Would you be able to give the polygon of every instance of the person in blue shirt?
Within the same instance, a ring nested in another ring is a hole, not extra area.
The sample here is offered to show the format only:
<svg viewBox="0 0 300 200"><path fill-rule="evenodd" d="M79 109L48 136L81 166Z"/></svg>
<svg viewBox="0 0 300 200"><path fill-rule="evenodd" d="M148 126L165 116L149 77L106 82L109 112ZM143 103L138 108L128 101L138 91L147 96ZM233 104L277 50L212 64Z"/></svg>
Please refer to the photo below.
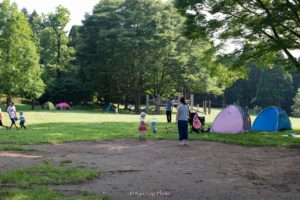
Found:
<svg viewBox="0 0 300 200"><path fill-rule="evenodd" d="M171 97L168 97L166 103L166 110L167 122L170 123L171 123L172 108L172 102L170 98Z"/></svg>
<svg viewBox="0 0 300 200"><path fill-rule="evenodd" d="M23 112L20 112L20 118L19 116L20 124L20 129L24 128L25 129L26 129L25 125L24 125L26 120L25 119L24 114L23 116Z"/></svg>

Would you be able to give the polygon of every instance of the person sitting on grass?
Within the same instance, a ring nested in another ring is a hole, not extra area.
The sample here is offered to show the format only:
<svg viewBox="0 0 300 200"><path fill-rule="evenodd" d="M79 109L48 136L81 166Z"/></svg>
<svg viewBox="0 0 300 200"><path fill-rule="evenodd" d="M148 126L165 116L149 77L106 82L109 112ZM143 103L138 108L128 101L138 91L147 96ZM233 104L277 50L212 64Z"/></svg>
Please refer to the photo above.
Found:
<svg viewBox="0 0 300 200"><path fill-rule="evenodd" d="M3 125L2 120L2 112L0 107L0 126L4 127L4 128L8 129L8 127Z"/></svg>
<svg viewBox="0 0 300 200"><path fill-rule="evenodd" d="M25 124L24 126L25 122L25 118L22 111L21 113L20 111L20 118L19 116L20 124L20 129L24 128L25 129L26 129Z"/></svg>
<svg viewBox="0 0 300 200"><path fill-rule="evenodd" d="M10 105L7 109L7 111L9 115L11 122L11 126L8 128L11 129L13 125L15 126L18 131L19 129L16 124L16 120L18 120L17 117L16 113L16 109L14 105L14 102L10 102Z"/></svg>
<svg viewBox="0 0 300 200"><path fill-rule="evenodd" d="M145 114L145 112L141 112L140 117L141 115L140 120L139 127L138 129L140 133L140 140L145 140L145 135L147 131L147 125L145 121L146 112Z"/></svg>

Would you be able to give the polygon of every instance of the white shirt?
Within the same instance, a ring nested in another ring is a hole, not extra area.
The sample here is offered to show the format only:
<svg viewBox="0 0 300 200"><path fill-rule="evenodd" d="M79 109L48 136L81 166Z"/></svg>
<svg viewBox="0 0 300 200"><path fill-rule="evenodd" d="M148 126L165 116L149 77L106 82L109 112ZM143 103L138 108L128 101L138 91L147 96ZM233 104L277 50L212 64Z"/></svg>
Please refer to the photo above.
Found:
<svg viewBox="0 0 300 200"><path fill-rule="evenodd" d="M7 108L7 112L9 112L9 114L10 118L14 118L17 116L15 114L16 110L15 106L10 106Z"/></svg>

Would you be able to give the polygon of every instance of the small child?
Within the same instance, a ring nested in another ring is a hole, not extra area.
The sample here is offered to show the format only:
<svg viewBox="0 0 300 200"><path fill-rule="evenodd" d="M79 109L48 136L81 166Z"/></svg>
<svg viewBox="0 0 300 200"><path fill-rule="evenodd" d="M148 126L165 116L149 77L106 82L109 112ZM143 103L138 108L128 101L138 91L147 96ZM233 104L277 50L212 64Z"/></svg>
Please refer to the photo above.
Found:
<svg viewBox="0 0 300 200"><path fill-rule="evenodd" d="M25 122L25 118L22 111L21 113L20 111L20 118L19 116L20 124L20 129L24 128L25 129L26 129L25 124L24 126Z"/></svg>
<svg viewBox="0 0 300 200"><path fill-rule="evenodd" d="M146 112L145 114L145 112L141 112L140 117L141 115L138 131L139 129L140 135L140 140L145 140L145 135L147 131L147 125L145 121Z"/></svg>
<svg viewBox="0 0 300 200"><path fill-rule="evenodd" d="M0 107L0 126L4 127L4 128L8 129L8 127L3 125L2 120L2 111Z"/></svg>
<svg viewBox="0 0 300 200"><path fill-rule="evenodd" d="M151 122L151 128L153 133L156 134L157 132L157 121L154 117Z"/></svg>

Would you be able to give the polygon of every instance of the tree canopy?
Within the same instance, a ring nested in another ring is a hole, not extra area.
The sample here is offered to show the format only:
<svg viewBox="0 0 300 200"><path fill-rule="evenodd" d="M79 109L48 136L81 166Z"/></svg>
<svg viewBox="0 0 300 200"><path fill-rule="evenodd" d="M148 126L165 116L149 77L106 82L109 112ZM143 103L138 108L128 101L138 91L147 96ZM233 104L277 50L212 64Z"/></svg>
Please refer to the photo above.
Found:
<svg viewBox="0 0 300 200"><path fill-rule="evenodd" d="M299 49L300 39L300 2L295 0L278 0L274 1L264 0L253 0L249 1L237 0L175 0L175 4L181 14L187 17L185 34L191 38L204 37L209 37L220 41L219 47L223 47L226 43L236 47L233 53L220 51L222 61L228 61L234 67L242 67L248 62L254 62L259 65L270 66L274 65L274 60L279 52L284 52L287 58L285 64L285 68L289 69L293 68L300 71L300 64L296 57L290 51Z"/></svg>
<svg viewBox="0 0 300 200"><path fill-rule="evenodd" d="M41 78L42 71L39 62L39 56L32 35L33 34L28 22L23 12L18 11L17 5L14 2L11 6L9 0L4 0L0 5L0 78L0 92L6 94L9 98L13 95L18 95L22 94L27 97L33 99L40 97L43 93L44 89L44 84Z"/></svg>
<svg viewBox="0 0 300 200"><path fill-rule="evenodd" d="M193 85L200 85L203 81L203 79L208 80L212 79L211 69L213 65L212 59L204 59L205 50L211 43L207 40L199 39L192 41L182 37L183 19L176 11L171 3L162 3L161 1L143 0L129 0L121 1L103 0L96 5L93 11L92 15L87 16L83 23L81 31L82 35L77 50L78 59L84 76L84 80L93 93L114 99L128 96L135 99L136 104L136 108L139 108L141 94L164 95L180 91L183 86L190 86L189 90L197 90ZM216 83L212 81L208 81L206 85L202 85L202 91ZM188 75L193 73L193 77ZM212 58L212 55L206 54Z"/></svg>

